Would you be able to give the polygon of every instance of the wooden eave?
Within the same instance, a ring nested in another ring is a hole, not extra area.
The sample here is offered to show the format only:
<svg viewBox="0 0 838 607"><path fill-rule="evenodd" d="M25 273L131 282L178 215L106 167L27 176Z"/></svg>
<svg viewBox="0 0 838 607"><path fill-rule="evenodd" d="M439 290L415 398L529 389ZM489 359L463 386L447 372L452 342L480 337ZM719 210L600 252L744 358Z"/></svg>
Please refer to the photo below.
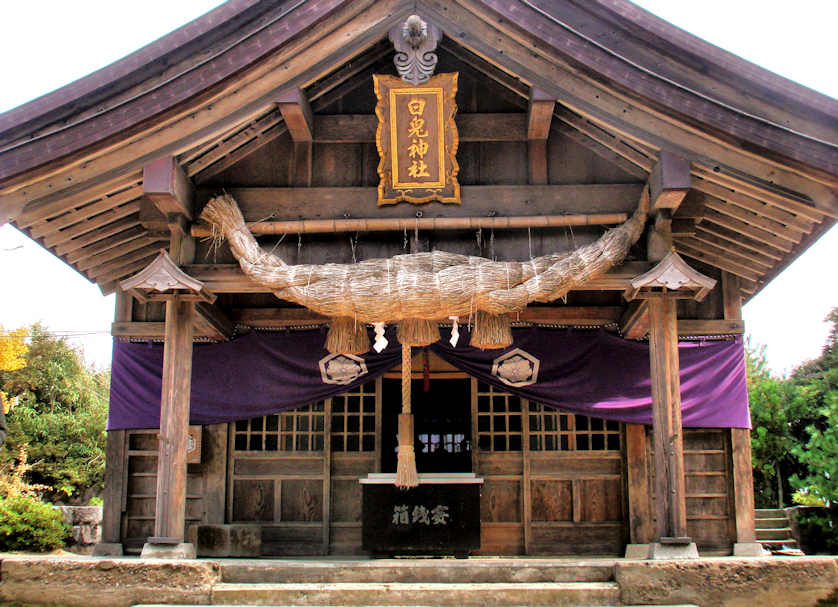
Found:
<svg viewBox="0 0 838 607"><path fill-rule="evenodd" d="M387 30L414 10L432 21L445 32L440 50L496 83L524 107L534 87L557 99L552 127L644 181L664 149L691 161L694 193L674 215L694 226L676 237L677 252L741 276L745 291L753 294L835 223L838 211L838 102L773 74L702 41L625 1L459 0L444 5L396 0L317 0L274 3L233 0L120 61L44 97L0 115L0 214L99 284L110 285L147 264L167 235L141 230L138 174L146 163L166 155L175 155L192 181L200 185L287 131L275 103L278 93L299 85L306 93L316 117L332 101L368 83L369 73L389 62L392 51L385 39Z"/></svg>

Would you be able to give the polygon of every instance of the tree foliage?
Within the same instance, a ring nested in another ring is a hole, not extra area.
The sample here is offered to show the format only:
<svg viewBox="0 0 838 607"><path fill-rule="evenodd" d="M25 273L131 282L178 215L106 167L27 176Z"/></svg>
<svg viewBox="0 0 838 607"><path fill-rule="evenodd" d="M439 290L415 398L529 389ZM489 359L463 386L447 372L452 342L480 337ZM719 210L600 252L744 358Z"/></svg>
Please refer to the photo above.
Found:
<svg viewBox="0 0 838 607"><path fill-rule="evenodd" d="M806 407L811 411L811 419L806 428L808 440L794 447L793 454L807 467L805 476L792 478L793 482L800 488L828 503L838 502L838 308L834 308L827 319L833 326L820 357L798 368L792 375L791 380L795 387L793 406Z"/></svg>
<svg viewBox="0 0 838 607"><path fill-rule="evenodd" d="M821 356L800 366L787 378L776 378L768 372L762 350L747 348L749 395L753 425L752 440L756 502L759 507L771 507L791 505L791 493L795 488L813 503L838 503L838 308L834 308L826 320L833 325Z"/></svg>
<svg viewBox="0 0 838 607"><path fill-rule="evenodd" d="M13 461L22 445L28 451L30 462L29 474L33 482L49 486L46 496L56 499L66 499L92 487L102 486L104 474L105 425L107 414L109 372L93 373L86 369L80 354L62 339L51 334L38 324L29 328L30 342L25 355L25 366L9 371L0 371L0 389L17 398L17 404L7 417L8 439L0 455L0 463Z"/></svg>
<svg viewBox="0 0 838 607"><path fill-rule="evenodd" d="M753 429L751 436L755 499L757 507L769 508L788 503L791 493L790 477L801 472L801 465L792 451L802 438L806 411L793 398L793 389L788 381L771 375L764 356L764 348L755 348L748 344L746 354L749 399Z"/></svg>

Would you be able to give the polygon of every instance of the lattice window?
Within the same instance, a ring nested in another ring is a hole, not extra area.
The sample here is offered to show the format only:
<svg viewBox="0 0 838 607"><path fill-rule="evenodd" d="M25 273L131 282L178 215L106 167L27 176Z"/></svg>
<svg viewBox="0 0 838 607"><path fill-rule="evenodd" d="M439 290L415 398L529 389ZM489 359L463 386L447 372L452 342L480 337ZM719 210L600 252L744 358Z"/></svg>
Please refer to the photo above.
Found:
<svg viewBox="0 0 838 607"><path fill-rule="evenodd" d="M478 434L478 448L482 451L491 452L522 451L522 416L521 399L514 395L499 390L490 385L478 382L477 388Z"/></svg>
<svg viewBox="0 0 838 607"><path fill-rule="evenodd" d="M557 411L536 403L529 403L529 432L530 450L535 451L620 451L620 422L610 421Z"/></svg>
<svg viewBox="0 0 838 607"><path fill-rule="evenodd" d="M297 410L235 422L234 437L234 451L291 452L301 452L322 451L324 447L325 403L321 401Z"/></svg>
<svg viewBox="0 0 838 607"><path fill-rule="evenodd" d="M352 392L346 393L333 397L332 404L331 449L336 452L370 452L375 451L376 430L375 418L376 400L376 380L364 384Z"/></svg>

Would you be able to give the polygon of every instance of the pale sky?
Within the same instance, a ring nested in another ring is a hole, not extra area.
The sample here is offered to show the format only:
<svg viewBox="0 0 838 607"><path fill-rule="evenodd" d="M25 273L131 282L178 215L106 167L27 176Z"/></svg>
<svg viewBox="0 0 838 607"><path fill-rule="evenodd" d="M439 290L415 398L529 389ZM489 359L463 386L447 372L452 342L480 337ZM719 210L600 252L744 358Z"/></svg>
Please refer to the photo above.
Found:
<svg viewBox="0 0 838 607"><path fill-rule="evenodd" d="M138 6L112 0L47 0L39 2L3 2L0 11L0 113L70 82L112 62L220 4L214 0L145 0ZM640 0L636 3L684 29L766 68L838 99L838 73L834 66L834 27L838 20L838 0L706 0L695 2L666 0ZM103 297L96 286L10 226L0 227L0 281L5 291L0 303L0 323L7 329L41 320L51 330L65 334L84 349L87 360L100 367L110 364L110 325L113 315L113 297ZM838 255L838 231L834 228L745 307L746 330L754 342L765 345L769 364L776 373L783 373L819 354L829 329L823 318L838 302L838 282L834 268Z"/></svg>

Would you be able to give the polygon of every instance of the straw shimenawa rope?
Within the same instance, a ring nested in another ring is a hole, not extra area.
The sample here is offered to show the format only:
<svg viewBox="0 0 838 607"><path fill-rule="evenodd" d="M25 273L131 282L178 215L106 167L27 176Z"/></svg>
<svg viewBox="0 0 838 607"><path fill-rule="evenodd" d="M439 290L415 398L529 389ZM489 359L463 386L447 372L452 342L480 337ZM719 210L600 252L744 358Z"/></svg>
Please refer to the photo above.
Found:
<svg viewBox="0 0 838 607"><path fill-rule="evenodd" d="M554 301L621 262L642 231L648 208L648 192L644 192L639 208L628 221L608 231L596 241L567 253L555 253L520 262L504 262L440 251L399 255L386 259L373 259L351 264L288 265L276 255L260 247L248 229L236 201L228 194L217 196L208 203L200 217L226 237L243 271L250 279L273 290L277 297L294 302L335 319L350 319L354 325L378 322L395 322L409 319L439 321L452 316L470 317L478 311L497 316L520 311L530 303Z"/></svg>
<svg viewBox="0 0 838 607"><path fill-rule="evenodd" d="M637 210L629 220L604 234L599 240L569 253L546 255L523 262L495 262L484 258L459 255L440 251L395 256L388 259L375 259L352 264L288 265L275 255L261 248L247 226L235 200L226 194L212 198L200 216L226 237L245 274L254 281L272 289L277 297L300 304L333 319L326 343L328 351L357 354L365 352L370 348L365 326L368 322L399 322L398 339L402 346L402 412L399 416L399 446L395 486L407 489L419 484L414 448L413 417L411 411L411 346L425 346L440 339L437 321L453 316L474 316L475 324L471 344L485 348L501 348L512 343L509 314L521 310L529 303L555 300L621 262L642 231L648 209L648 192L646 188Z"/></svg>

